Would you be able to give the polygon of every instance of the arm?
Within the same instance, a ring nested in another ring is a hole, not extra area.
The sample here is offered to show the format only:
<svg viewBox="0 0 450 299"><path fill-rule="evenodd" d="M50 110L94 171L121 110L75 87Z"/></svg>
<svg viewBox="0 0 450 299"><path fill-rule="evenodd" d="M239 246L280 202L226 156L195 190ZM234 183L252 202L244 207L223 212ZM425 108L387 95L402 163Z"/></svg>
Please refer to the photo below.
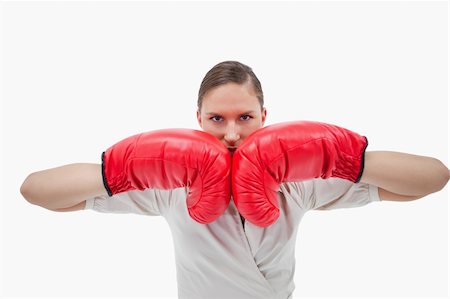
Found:
<svg viewBox="0 0 450 299"><path fill-rule="evenodd" d="M362 182L378 187L379 196L388 200L409 200L421 197L441 189L446 185L449 179L449 171L438 159L391 152L365 152L368 144L365 137L344 128L325 123L306 121L294 121L271 125L258 130L244 140L234 154L232 166L232 180L233 198L237 208L244 217L255 225L265 227L274 223L279 216L277 193L281 183L302 181L317 178L341 178L355 183Z"/></svg>
<svg viewBox="0 0 450 299"><path fill-rule="evenodd" d="M59 211L72 211L84 209L85 199L107 194L102 179L101 164L76 163L31 173L25 180L20 188L20 192L26 200L33 204L38 205L50 210Z"/></svg>
<svg viewBox="0 0 450 299"><path fill-rule="evenodd" d="M222 142L213 136L205 132L189 129L163 129L138 134L125 138L112 146L102 153L102 164L73 164L34 173L27 177L21 188L21 193L31 203L56 211L71 211L85 208L85 199L109 195L109 197L121 193L135 190L158 189L168 190L183 187L189 187L189 191L186 197L187 210L192 219L200 223L209 223L218 218L227 209L230 199L230 171L231 157L229 152Z"/></svg>
<svg viewBox="0 0 450 299"><path fill-rule="evenodd" d="M379 195L382 200L405 201L417 199L438 191L445 187L449 179L450 175L449 169L439 160L431 157L421 156L397 152L385 151L368 151L365 155L365 162L364 171L360 181L366 183L374 185L379 187Z"/></svg>

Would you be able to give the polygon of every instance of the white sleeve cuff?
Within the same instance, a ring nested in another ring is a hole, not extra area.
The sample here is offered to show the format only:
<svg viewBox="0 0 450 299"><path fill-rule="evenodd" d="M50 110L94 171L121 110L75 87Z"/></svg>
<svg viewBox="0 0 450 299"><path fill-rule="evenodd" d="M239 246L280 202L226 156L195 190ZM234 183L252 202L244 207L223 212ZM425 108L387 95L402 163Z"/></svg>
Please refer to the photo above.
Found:
<svg viewBox="0 0 450 299"><path fill-rule="evenodd" d="M92 209L93 209L95 198L91 198L86 200L85 210Z"/></svg>
<svg viewBox="0 0 450 299"><path fill-rule="evenodd" d="M371 201L381 201L380 196L379 198L378 186L373 185L369 185L369 197Z"/></svg>

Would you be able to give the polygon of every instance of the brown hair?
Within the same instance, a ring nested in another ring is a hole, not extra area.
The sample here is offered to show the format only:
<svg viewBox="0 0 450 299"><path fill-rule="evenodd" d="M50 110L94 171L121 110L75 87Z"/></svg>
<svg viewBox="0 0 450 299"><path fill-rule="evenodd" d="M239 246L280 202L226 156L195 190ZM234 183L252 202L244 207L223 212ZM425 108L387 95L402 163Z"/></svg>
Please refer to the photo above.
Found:
<svg viewBox="0 0 450 299"><path fill-rule="evenodd" d="M264 103L263 93L260 81L258 79L250 67L237 61L224 61L214 66L205 76L200 86L197 105L198 105L198 111L202 110L201 109L203 98L207 92L216 87L231 82L239 84L244 84L250 81L258 99L262 110L263 109Z"/></svg>

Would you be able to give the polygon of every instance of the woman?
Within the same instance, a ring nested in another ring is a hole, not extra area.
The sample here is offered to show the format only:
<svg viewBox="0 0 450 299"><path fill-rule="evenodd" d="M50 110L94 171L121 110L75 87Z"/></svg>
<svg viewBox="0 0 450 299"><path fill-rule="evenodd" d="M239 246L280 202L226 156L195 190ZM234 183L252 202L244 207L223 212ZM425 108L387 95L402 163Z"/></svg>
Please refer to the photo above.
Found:
<svg viewBox="0 0 450 299"><path fill-rule="evenodd" d="M30 174L22 184L21 193L31 203L55 211L72 211L91 209L101 212L161 215L167 220L173 236L177 266L178 293L180 298L291 298L294 290L295 246L297 228L305 211L317 209L324 210L347 207L359 207L374 201L411 201L440 190L447 184L450 174L448 168L437 159L403 153L379 151L375 152L365 151L367 144L361 144L364 148L360 175L354 181L332 176L280 182L277 198L278 217L268 225L261 227L243 218L233 199L228 201L229 190L222 191L225 195L223 208L217 215L202 223L192 215L187 199L191 194L187 183L170 184L170 188L157 188L148 184L138 190L128 188L112 191L109 162L113 155L110 149L103 154L103 164L71 164ZM233 154L248 136L262 128L267 116L261 85L251 68L237 61L226 61L216 65L205 75L199 90L197 117L200 127ZM155 170L150 174L163 182L167 181L166 174ZM223 160L226 166L209 169L208 174L231 167L224 156ZM178 149L180 158L192 149ZM232 176L241 175L233 172ZM215 190L215 195L222 192Z"/></svg>

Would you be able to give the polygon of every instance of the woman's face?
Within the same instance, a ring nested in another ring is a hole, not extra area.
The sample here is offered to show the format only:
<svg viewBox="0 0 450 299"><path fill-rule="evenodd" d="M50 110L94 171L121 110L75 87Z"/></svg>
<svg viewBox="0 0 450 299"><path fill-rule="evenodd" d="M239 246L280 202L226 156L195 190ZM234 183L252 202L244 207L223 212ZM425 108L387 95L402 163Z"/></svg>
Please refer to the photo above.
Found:
<svg viewBox="0 0 450 299"><path fill-rule="evenodd" d="M267 111L264 107L262 112L261 107L251 84L244 84L228 83L217 87L209 91L204 95L202 105L201 111L197 111L197 117L200 127L206 132L210 133L224 143L226 147L232 151L250 134L264 125Z"/></svg>

